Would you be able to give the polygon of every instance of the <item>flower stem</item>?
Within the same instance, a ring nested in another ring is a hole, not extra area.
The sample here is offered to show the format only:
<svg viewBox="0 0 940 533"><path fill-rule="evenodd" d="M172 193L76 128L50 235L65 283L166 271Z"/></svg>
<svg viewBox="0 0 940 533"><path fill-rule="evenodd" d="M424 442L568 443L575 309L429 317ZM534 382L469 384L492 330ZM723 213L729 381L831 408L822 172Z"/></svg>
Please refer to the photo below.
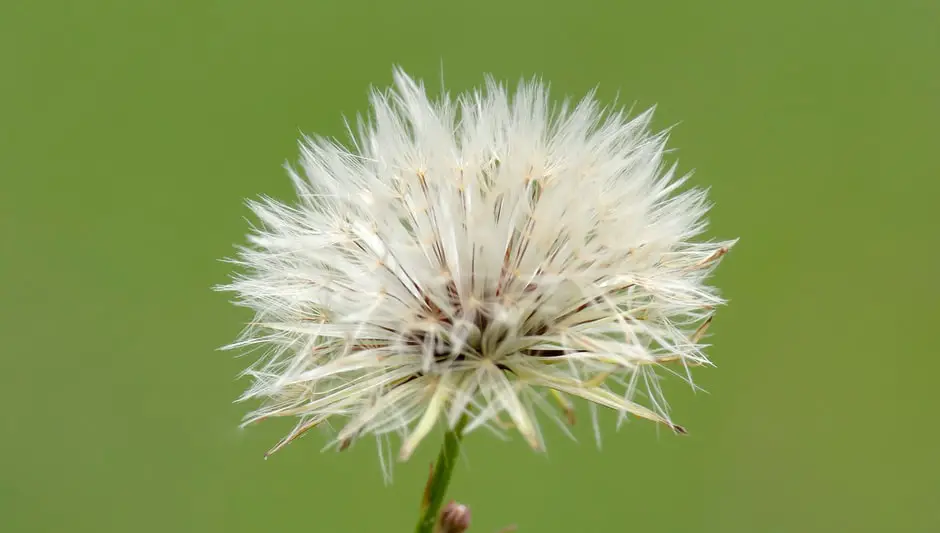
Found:
<svg viewBox="0 0 940 533"><path fill-rule="evenodd" d="M447 432L426 488L422 509L422 515L416 527L416 533L433 533L437 522L439 513L458 458L463 432L469 421L468 416L463 416L452 430Z"/></svg>

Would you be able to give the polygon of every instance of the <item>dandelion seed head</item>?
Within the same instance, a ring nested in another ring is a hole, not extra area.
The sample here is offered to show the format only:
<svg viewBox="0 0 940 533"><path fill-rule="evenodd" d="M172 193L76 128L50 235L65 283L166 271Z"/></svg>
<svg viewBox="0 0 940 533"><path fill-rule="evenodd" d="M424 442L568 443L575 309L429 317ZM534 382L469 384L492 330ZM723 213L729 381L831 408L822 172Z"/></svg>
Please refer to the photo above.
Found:
<svg viewBox="0 0 940 533"><path fill-rule="evenodd" d="M265 197L249 204L259 221L235 260L242 272L221 289L236 293L238 303L254 310L255 318L230 347L251 352L257 359L245 373L253 382L241 399L261 401L246 423L273 417L296 417L297 425L271 452L316 426L335 428L332 444L342 449L366 435L378 437L382 453L390 453L390 436L400 434L399 456L406 459L437 424L518 431L533 448L544 448L541 426L547 419L562 426L575 420L573 398L588 400L598 437L596 405L673 427L658 377L670 373L691 382L690 366L709 364L701 339L716 307L724 303L707 278L733 243L701 240L708 206L704 190L684 187L686 179L663 161L667 134L650 132L651 110L630 118L624 111L602 109L593 96L552 106L547 88L538 81L521 83L514 92L490 79L483 88L454 97L429 98L422 84L396 69L393 89L371 93L371 117L359 120L350 148L328 139L309 137L301 142L300 168L288 168L297 196L290 204Z"/></svg>

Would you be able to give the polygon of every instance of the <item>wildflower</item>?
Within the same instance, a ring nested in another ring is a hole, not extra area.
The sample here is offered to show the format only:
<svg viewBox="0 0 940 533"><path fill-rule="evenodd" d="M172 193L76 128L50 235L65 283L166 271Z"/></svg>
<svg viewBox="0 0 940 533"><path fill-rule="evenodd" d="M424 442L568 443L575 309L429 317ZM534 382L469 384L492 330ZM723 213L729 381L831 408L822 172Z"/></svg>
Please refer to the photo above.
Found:
<svg viewBox="0 0 940 533"><path fill-rule="evenodd" d="M246 418L246 423L270 417L298 417L298 424L270 453L317 425L339 425L332 444L344 449L361 436L376 435L387 453L390 435L401 434L400 458L406 459L439 422L460 430L515 428L533 448L543 449L542 422L574 422L573 398L587 399L597 436L597 405L683 430L671 422L655 370L664 369L692 382L688 367L709 363L700 341L714 310L723 301L705 281L733 242L700 242L708 206L704 190L681 188L686 179L663 162L667 134L650 132L651 110L631 119L622 111L601 109L592 94L575 104L550 105L548 90L537 81L524 83L513 93L490 79L483 90L432 101L421 84L396 70L393 90L371 94L371 119L360 120L351 150L323 138L304 138L300 171L289 169L298 198L291 205L267 198L249 204L261 223L235 261L246 270L225 287L257 315L231 348L261 348L257 362L245 372L254 380L242 399L262 399L262 406Z"/></svg>

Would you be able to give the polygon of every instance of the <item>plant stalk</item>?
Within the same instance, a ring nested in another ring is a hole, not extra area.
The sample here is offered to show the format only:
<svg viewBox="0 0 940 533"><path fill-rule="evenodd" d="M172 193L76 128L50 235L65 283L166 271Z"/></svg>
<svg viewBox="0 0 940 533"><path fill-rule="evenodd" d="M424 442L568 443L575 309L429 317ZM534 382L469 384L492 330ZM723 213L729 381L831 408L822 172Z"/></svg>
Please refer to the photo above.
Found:
<svg viewBox="0 0 940 533"><path fill-rule="evenodd" d="M454 428L446 433L445 437L429 479L422 504L422 514L416 528L416 533L434 533L444 499L458 458L464 430L470 419L464 414Z"/></svg>

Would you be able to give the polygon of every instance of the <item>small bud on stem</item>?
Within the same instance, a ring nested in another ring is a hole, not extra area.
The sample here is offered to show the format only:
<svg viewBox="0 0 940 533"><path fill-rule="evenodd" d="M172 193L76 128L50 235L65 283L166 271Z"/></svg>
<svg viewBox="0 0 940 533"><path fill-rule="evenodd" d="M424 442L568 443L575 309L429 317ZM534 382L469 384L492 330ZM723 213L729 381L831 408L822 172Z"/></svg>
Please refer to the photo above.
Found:
<svg viewBox="0 0 940 533"><path fill-rule="evenodd" d="M440 516L438 533L464 533L469 528L471 521L471 513L469 507L451 500L442 510Z"/></svg>

